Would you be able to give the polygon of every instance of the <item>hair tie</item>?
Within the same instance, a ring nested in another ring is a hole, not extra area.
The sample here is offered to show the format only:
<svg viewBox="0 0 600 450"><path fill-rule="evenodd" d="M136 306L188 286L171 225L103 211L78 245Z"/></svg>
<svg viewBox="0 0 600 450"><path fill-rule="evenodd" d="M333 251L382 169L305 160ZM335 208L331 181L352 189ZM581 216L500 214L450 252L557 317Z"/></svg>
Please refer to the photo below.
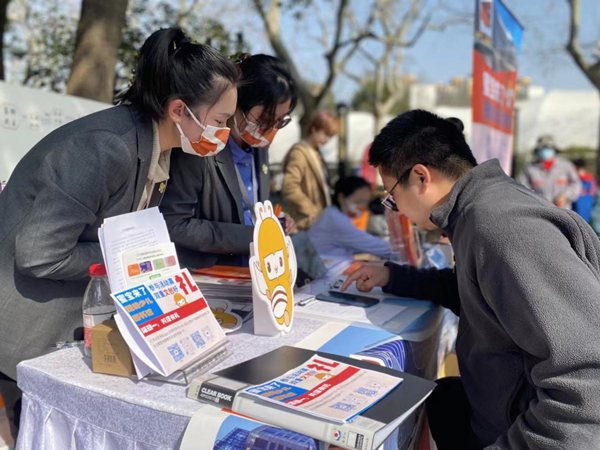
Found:
<svg viewBox="0 0 600 450"><path fill-rule="evenodd" d="M249 53L239 53L239 54L235 56L235 64L240 64L244 61L250 58L251 58L252 55Z"/></svg>
<svg viewBox="0 0 600 450"><path fill-rule="evenodd" d="M173 50L176 51L180 49L185 45L190 43L191 42L188 37L185 37L178 41L173 41Z"/></svg>

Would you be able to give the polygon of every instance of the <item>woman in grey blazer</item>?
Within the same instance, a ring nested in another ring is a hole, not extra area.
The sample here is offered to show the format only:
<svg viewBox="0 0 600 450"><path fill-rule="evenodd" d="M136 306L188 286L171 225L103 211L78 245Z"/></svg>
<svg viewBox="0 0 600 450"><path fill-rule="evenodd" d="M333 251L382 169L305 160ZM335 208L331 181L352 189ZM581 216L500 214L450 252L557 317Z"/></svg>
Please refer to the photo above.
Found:
<svg viewBox="0 0 600 450"><path fill-rule="evenodd" d="M242 81L238 89L238 100L236 113L229 121L232 131L225 149L214 158L194 158L182 153L173 155L169 182L161 207L172 239L176 244L180 263L193 268L209 267L217 264L236 265L247 264L250 243L253 235L253 204L268 199L270 192L270 175L268 159L268 148L278 130L286 126L291 120L290 115L297 103L297 92L294 81L287 66L278 58L266 55L244 55L238 62L242 75ZM290 232L294 227L294 221L286 215L285 232Z"/></svg>
<svg viewBox="0 0 600 450"><path fill-rule="evenodd" d="M141 49L136 78L124 97L128 103L81 118L52 132L29 151L17 166L0 198L0 357L0 392L8 391L17 375L16 365L21 361L42 355L59 342L82 339L82 297L89 278L89 266L103 261L98 241L98 228L106 218L158 205L162 193L154 186L164 186L167 177L171 148L176 147L200 156L214 155L224 147L226 138L217 138L230 131L224 125L235 112L239 71L236 65L210 47L190 43L180 29L173 28L159 31L150 36Z"/></svg>

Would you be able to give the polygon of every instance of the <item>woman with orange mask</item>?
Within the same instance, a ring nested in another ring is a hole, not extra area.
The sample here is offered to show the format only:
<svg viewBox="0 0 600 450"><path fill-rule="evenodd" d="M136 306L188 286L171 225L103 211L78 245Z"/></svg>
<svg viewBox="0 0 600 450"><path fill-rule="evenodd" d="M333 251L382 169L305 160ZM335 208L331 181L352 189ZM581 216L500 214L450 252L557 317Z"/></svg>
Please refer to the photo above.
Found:
<svg viewBox="0 0 600 450"><path fill-rule="evenodd" d="M20 392L16 383L17 363L49 353L57 342L82 340L82 298L90 276L89 267L104 261L98 239L98 229L105 219L159 205L167 181L171 154L184 153L194 160L217 154L225 145L230 130L225 125L236 110L239 68L228 59L209 46L191 42L179 28L156 31L146 41L140 51L138 67L132 84L122 97L123 104L75 120L53 131L33 147L18 163L0 197L0 352L0 388L15 439L19 422Z"/></svg>
<svg viewBox="0 0 600 450"><path fill-rule="evenodd" d="M238 92L237 110L227 124L232 130L225 149L213 158L193 158L181 153L174 154L171 161L170 180L161 207L173 241L177 246L180 261L187 267L196 268L210 267L214 265L248 265L249 245L253 238L254 204L268 199L270 192L270 175L268 157L268 149L278 131L291 121L291 114L297 103L297 89L287 66L280 59L266 55L244 55L237 62L242 74L242 79ZM292 219L286 216L285 229L288 234L295 226Z"/></svg>

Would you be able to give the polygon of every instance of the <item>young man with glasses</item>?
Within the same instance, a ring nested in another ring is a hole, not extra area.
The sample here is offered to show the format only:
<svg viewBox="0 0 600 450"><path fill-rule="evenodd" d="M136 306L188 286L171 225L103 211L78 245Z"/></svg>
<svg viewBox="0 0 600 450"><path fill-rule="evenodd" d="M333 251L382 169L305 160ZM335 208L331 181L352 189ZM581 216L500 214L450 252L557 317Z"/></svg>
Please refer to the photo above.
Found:
<svg viewBox="0 0 600 450"><path fill-rule="evenodd" d="M391 121L375 139L370 155L370 163L378 168L388 193L384 205L403 213L424 230L442 229L451 240L455 253L455 270L421 269L387 263L385 267L365 266L350 276L342 290L355 281L359 290L366 292L377 286L397 295L436 301L460 315L456 348L462 377L442 379L426 405L432 434L440 450L480 448L499 449L600 448L600 347L597 342L600 331L600 242L591 228L574 212L557 208L510 178L503 171L496 159L477 165L461 131L452 123L426 111L409 111Z"/></svg>

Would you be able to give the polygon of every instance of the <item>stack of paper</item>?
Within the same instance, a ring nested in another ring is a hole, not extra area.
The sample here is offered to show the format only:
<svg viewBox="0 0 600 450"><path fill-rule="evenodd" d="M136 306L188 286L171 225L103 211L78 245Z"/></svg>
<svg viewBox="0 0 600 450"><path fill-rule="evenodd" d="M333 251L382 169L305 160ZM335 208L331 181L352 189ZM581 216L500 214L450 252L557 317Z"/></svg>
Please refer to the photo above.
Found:
<svg viewBox="0 0 600 450"><path fill-rule="evenodd" d="M167 227L163 217L157 207L105 219L103 224L99 231L99 239L107 271L112 293L138 285L144 282L162 277L179 269L175 245L171 243Z"/></svg>
<svg viewBox="0 0 600 450"><path fill-rule="evenodd" d="M189 272L180 268L174 246L171 242L165 221L157 207L106 219L99 231L99 239L117 312L115 319L122 335L130 348L138 378L151 374L156 374L166 377L209 359L227 345L227 338L211 311L202 293L193 280Z"/></svg>
<svg viewBox="0 0 600 450"><path fill-rule="evenodd" d="M223 299L235 302L252 302L252 281L249 279L236 279L197 274L194 274L193 277L198 286L209 299L214 300Z"/></svg>

